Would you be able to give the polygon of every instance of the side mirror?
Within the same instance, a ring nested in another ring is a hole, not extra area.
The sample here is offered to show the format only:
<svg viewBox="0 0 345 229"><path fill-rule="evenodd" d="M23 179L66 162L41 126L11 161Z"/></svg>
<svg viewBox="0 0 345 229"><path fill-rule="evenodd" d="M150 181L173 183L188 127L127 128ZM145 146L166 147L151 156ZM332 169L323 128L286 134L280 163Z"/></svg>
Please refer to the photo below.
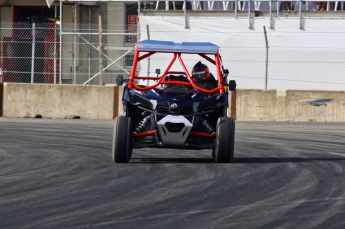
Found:
<svg viewBox="0 0 345 229"><path fill-rule="evenodd" d="M228 69L223 69L222 78L225 79L226 79L229 73Z"/></svg>
<svg viewBox="0 0 345 229"><path fill-rule="evenodd" d="M117 86L122 86L124 81L124 80L122 75L118 75L115 80Z"/></svg>
<svg viewBox="0 0 345 229"><path fill-rule="evenodd" d="M161 70L160 69L156 69L155 72L157 75L157 80L158 82L158 78L161 72Z"/></svg>
<svg viewBox="0 0 345 229"><path fill-rule="evenodd" d="M230 91L234 91L235 90L237 85L236 86L236 81L234 80L230 80L229 82L229 86L228 87Z"/></svg>

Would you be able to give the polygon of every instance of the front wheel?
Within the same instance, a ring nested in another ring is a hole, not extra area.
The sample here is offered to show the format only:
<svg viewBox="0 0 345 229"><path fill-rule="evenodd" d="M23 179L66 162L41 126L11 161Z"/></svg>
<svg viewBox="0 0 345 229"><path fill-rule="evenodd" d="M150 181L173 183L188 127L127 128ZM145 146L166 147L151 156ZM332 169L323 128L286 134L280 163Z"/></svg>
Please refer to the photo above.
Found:
<svg viewBox="0 0 345 229"><path fill-rule="evenodd" d="M234 151L235 129L235 123L233 119L228 117L222 117L218 119L217 124L216 139L216 143L214 151L214 156L215 162L220 163L233 163Z"/></svg>
<svg viewBox="0 0 345 229"><path fill-rule="evenodd" d="M113 134L112 153L112 157L114 162L119 163L126 163L130 160L132 152L131 141L132 137L131 139L132 122L130 117L124 116L118 116L115 120L114 130Z"/></svg>

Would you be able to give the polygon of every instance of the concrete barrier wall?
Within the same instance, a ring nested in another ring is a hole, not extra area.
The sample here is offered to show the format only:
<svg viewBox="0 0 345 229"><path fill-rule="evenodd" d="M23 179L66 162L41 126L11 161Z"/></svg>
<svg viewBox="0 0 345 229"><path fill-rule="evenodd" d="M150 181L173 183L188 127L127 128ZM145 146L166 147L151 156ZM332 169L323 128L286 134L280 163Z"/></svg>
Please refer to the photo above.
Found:
<svg viewBox="0 0 345 229"><path fill-rule="evenodd" d="M37 117L58 119L78 117L85 119L111 119L117 115L118 109L113 109L118 107L118 100L115 100L114 97L118 98L118 88L111 86L92 86L70 85L36 84L3 83L3 117L25 117L30 118Z"/></svg>
<svg viewBox="0 0 345 229"><path fill-rule="evenodd" d="M111 86L92 86L70 85L56 85L4 83L2 88L3 92L2 96L3 100L1 108L3 117L27 117L58 118L56 119L79 117L83 119L112 119L119 115L123 114L123 110L121 100L122 99L123 87ZM345 91L320 91L298 90L255 90L239 89L234 93L229 95L229 115L241 121L309 121L332 122L345 122ZM232 107L230 102L233 101Z"/></svg>
<svg viewBox="0 0 345 229"><path fill-rule="evenodd" d="M345 122L345 91L320 91L298 90L237 90L236 103L236 114L237 120L270 121L310 121L333 122Z"/></svg>

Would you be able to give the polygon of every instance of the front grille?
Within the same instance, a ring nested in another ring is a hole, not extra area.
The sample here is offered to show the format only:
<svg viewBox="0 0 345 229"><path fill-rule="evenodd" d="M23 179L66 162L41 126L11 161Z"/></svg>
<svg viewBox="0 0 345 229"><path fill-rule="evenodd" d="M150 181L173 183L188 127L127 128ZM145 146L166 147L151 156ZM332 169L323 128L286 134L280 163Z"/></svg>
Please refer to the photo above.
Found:
<svg viewBox="0 0 345 229"><path fill-rule="evenodd" d="M193 113L193 108L191 107L184 107L180 110L178 111L170 112L168 107L160 106L158 106L157 109L157 122L165 116L170 114L173 115L182 115L184 116L188 115L192 115ZM191 122L193 117L191 116L185 118L187 119Z"/></svg>
<svg viewBox="0 0 345 229"><path fill-rule="evenodd" d="M193 108L191 107L185 107L181 109L181 114L184 115L192 115L193 113Z"/></svg>
<svg viewBox="0 0 345 229"><path fill-rule="evenodd" d="M165 122L165 127L167 128L169 132L176 133L181 132L181 130L186 126L182 123L173 123L167 122L166 124Z"/></svg>
<svg viewBox="0 0 345 229"><path fill-rule="evenodd" d="M161 114L165 114L166 115L170 114L168 107L166 107L158 106L157 109L157 113Z"/></svg>
<svg viewBox="0 0 345 229"><path fill-rule="evenodd" d="M175 113L170 112L168 107L158 106L157 109L157 113L158 113L166 115L170 114L185 115L192 115L193 113L193 108L191 107L184 107L179 111L174 112L176 111L173 112Z"/></svg>

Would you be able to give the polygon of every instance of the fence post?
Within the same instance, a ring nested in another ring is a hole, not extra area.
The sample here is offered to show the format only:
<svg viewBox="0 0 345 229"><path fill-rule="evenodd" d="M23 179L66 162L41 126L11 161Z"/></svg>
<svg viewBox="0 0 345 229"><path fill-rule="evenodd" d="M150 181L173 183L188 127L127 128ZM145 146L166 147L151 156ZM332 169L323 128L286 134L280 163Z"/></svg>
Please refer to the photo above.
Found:
<svg viewBox="0 0 345 229"><path fill-rule="evenodd" d="M35 32L36 34L35 29L35 23L33 23L32 26L32 52L31 67L31 83L35 82L34 81L34 74L35 70L34 72L35 62Z"/></svg>
<svg viewBox="0 0 345 229"><path fill-rule="evenodd" d="M250 5L251 7L250 3L251 5L251 0L248 0L248 13L249 25L249 29L253 29L252 19L251 16L251 12L250 7L251 9Z"/></svg>
<svg viewBox="0 0 345 229"><path fill-rule="evenodd" d="M54 15L54 84L56 84L57 74L57 58L56 60L57 54L56 40L57 28L56 24L57 20L57 7L55 4Z"/></svg>
<svg viewBox="0 0 345 229"><path fill-rule="evenodd" d="M139 30L138 28L140 28L140 22L138 19L141 14L141 5L140 0L138 0L138 12L137 16L138 15L137 19L137 41L141 40L140 39L140 34L141 36L140 32L140 29ZM146 2L143 3L146 5ZM129 28L124 28L127 29Z"/></svg>
<svg viewBox="0 0 345 229"><path fill-rule="evenodd" d="M150 36L149 25L147 24L146 26L147 30L147 34L148 40L150 40ZM147 74L149 77L150 73L150 57L148 57L148 69ZM149 80L147 80L147 86L149 86Z"/></svg>
<svg viewBox="0 0 345 229"><path fill-rule="evenodd" d="M100 85L103 85L102 72L103 68L102 59L102 17L103 16L99 15L99 81Z"/></svg>
<svg viewBox="0 0 345 229"><path fill-rule="evenodd" d="M76 76L77 72L77 59L76 61L77 53L77 40L76 34L75 34L73 36L73 83L76 84L77 82ZM73 9L74 10L73 14L74 12L73 22L74 20L74 34L77 30L77 24L76 26L77 20L77 4L75 1Z"/></svg>
<svg viewBox="0 0 345 229"><path fill-rule="evenodd" d="M279 10L280 6L279 4L282 2L278 1L277 1L276 5L277 9L277 17L279 20L280 14ZM270 7L272 8L272 4Z"/></svg>
<svg viewBox="0 0 345 229"><path fill-rule="evenodd" d="M270 27L268 28L273 29L274 29L273 17L272 12L272 4L273 4L272 0L270 0Z"/></svg>
<svg viewBox="0 0 345 229"><path fill-rule="evenodd" d="M267 27L263 26L265 39L266 47L266 62L265 77L265 88L267 91L268 77L268 47L269 49L268 42L266 28Z"/></svg>
<svg viewBox="0 0 345 229"><path fill-rule="evenodd" d="M303 21L302 14L302 2L303 4L302 0L300 0L299 3L299 13L300 27L299 29L304 29ZM329 5L329 2L328 3Z"/></svg>
<svg viewBox="0 0 345 229"><path fill-rule="evenodd" d="M88 60L88 80L90 80L91 76L91 57L89 52L88 57L89 55ZM90 86L90 81L89 84Z"/></svg>
<svg viewBox="0 0 345 229"><path fill-rule="evenodd" d="M187 2L188 1L184 0L184 13L185 27L187 30L189 28L187 14Z"/></svg>
<svg viewBox="0 0 345 229"><path fill-rule="evenodd" d="M232 119L236 120L237 116L236 118L236 101L237 93L236 89L233 91L231 91L231 102L230 109L231 115L230 113Z"/></svg>
<svg viewBox="0 0 345 229"><path fill-rule="evenodd" d="M0 81L0 117L2 117L3 111L3 85L5 84Z"/></svg>
<svg viewBox="0 0 345 229"><path fill-rule="evenodd" d="M114 88L113 104L113 119L115 119L118 115L119 117L119 87L117 86L112 87Z"/></svg>
<svg viewBox="0 0 345 229"><path fill-rule="evenodd" d="M2 117L3 113L4 104L3 99L4 101L4 78L2 68L0 68L0 117Z"/></svg>

